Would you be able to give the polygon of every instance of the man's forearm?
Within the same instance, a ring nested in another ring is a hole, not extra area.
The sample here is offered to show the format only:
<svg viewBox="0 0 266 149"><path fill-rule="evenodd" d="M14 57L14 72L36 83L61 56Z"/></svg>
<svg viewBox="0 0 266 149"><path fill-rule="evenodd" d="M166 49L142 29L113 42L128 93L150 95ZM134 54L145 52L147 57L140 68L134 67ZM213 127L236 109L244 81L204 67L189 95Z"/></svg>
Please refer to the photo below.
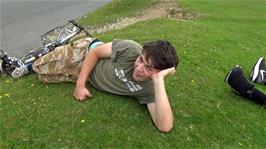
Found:
<svg viewBox="0 0 266 149"><path fill-rule="evenodd" d="M160 127L165 130L166 129L171 129L173 126L173 116L169 101L167 96L164 83L164 79L163 78L153 79L155 94L155 120L157 124L156 124L159 129Z"/></svg>
<svg viewBox="0 0 266 149"><path fill-rule="evenodd" d="M89 75L95 66L98 60L97 56L92 52L89 52L87 56L86 56L81 68L81 70L77 81L76 86L85 86L85 85L87 81L87 79Z"/></svg>

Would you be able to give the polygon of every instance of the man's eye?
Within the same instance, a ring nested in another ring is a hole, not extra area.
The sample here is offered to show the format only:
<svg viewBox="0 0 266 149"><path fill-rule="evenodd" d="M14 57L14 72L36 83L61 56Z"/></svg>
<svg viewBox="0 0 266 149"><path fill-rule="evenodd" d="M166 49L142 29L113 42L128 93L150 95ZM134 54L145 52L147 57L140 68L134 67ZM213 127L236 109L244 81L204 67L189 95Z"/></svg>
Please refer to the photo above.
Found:
<svg viewBox="0 0 266 149"><path fill-rule="evenodd" d="M148 70L151 71L154 69L152 67L148 67Z"/></svg>

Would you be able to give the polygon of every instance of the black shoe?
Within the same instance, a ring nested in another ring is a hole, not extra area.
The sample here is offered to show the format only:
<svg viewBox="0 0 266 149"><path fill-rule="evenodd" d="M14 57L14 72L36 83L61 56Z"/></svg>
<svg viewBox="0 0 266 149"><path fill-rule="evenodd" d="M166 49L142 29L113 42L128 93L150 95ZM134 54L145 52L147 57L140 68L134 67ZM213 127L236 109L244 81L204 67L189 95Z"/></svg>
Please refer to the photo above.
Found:
<svg viewBox="0 0 266 149"><path fill-rule="evenodd" d="M259 84L263 84L266 85L266 70L265 61L263 57L261 57L256 63L254 66L250 76L250 81L252 81Z"/></svg>
<svg viewBox="0 0 266 149"><path fill-rule="evenodd" d="M236 66L232 68L228 74L226 75L225 80L232 88L236 93L240 95L245 97L249 97L252 93L254 89L254 85L251 84L246 78L239 65L236 65Z"/></svg>

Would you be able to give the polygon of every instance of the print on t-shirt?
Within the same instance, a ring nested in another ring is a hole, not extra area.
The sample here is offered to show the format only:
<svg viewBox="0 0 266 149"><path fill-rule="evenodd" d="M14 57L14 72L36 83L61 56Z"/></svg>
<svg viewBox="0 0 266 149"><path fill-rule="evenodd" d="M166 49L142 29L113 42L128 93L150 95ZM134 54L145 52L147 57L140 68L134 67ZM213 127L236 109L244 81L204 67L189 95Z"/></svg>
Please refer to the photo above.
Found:
<svg viewBox="0 0 266 149"><path fill-rule="evenodd" d="M143 89L143 87L137 84L132 81L129 81L125 76L124 70L123 69L119 69L115 68L114 71L115 69L115 74L117 78L123 82L131 92L135 92L139 91Z"/></svg>

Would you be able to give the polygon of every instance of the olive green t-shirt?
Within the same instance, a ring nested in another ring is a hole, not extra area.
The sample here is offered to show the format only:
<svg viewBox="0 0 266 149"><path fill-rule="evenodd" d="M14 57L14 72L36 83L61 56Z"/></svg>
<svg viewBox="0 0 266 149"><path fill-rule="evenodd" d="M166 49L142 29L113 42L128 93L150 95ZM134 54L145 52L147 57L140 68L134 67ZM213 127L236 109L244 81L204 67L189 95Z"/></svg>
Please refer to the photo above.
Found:
<svg viewBox="0 0 266 149"><path fill-rule="evenodd" d="M135 61L140 54L142 49L142 46L135 42L131 40L113 40L112 45L112 53L111 58L108 58L99 60L97 64L91 74L90 73L89 81L94 87L100 90L112 93L114 94L132 96L138 98L141 104L145 104L154 102L154 89L152 81L137 82L133 80L133 75L134 65Z"/></svg>

